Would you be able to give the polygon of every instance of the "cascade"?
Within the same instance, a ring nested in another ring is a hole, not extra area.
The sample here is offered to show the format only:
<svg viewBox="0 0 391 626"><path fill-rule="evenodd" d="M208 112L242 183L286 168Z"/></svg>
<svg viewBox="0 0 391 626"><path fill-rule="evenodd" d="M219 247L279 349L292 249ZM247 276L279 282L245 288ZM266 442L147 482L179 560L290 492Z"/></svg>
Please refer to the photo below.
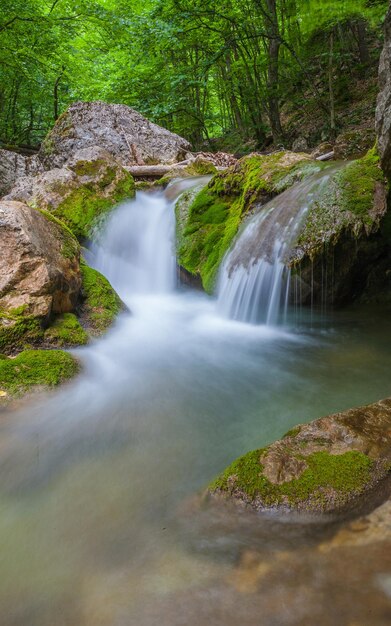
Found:
<svg viewBox="0 0 391 626"><path fill-rule="evenodd" d="M218 308L223 315L232 319L255 324L275 325L285 319L290 296L290 271L286 264L291 249L297 240L304 217L322 189L327 185L331 170L334 172L335 168L330 168L325 172L319 172L294 185L263 206L257 207L257 212L242 228L224 259L219 277L218 290Z"/></svg>

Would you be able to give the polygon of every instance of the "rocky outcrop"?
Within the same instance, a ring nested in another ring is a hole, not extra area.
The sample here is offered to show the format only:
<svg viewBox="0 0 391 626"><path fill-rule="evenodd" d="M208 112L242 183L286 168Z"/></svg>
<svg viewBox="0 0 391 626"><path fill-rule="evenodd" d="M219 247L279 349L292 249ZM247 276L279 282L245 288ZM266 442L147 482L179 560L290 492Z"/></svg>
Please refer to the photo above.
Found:
<svg viewBox="0 0 391 626"><path fill-rule="evenodd" d="M116 203L123 199L134 196L134 182L132 177L110 153L96 145L76 151L71 155L65 165L61 168L55 168L33 177L21 177L9 194L5 196L5 200L17 200L49 211L69 226L76 236L82 238L88 236L92 227L98 218Z"/></svg>
<svg viewBox="0 0 391 626"><path fill-rule="evenodd" d="M387 211L387 185L375 150L371 150L364 158L349 163L341 169L329 169L330 175L326 186L320 187L302 225L300 233L286 264L292 269L291 298L298 302L323 306L342 305L360 299L367 301L386 301L391 295L389 273L391 262L388 240L389 218Z"/></svg>
<svg viewBox="0 0 391 626"><path fill-rule="evenodd" d="M124 165L167 164L182 161L191 148L190 144L183 138L149 121L136 111L125 105L97 102L79 102L72 105L60 116L51 132L47 136L42 145L39 156L46 169L50 169L62 167L76 151L93 146L98 146L108 151Z"/></svg>
<svg viewBox="0 0 391 626"><path fill-rule="evenodd" d="M79 265L80 251L77 241L66 227L52 217L21 203L2 201L0 205L0 244L2 252L0 260L0 351L16 350L21 340L29 339L32 344L41 336L41 326L47 323L51 315L70 311L75 308L81 287L81 278Z"/></svg>
<svg viewBox="0 0 391 626"><path fill-rule="evenodd" d="M373 495L374 490L381 491L380 486L386 481L391 469L391 398L377 403L328 416L295 428L278 441L265 448L250 452L233 463L208 487L208 494L213 497L220 496L249 506L257 510L281 509L315 513L333 513L357 510Z"/></svg>
<svg viewBox="0 0 391 626"><path fill-rule="evenodd" d="M189 192L180 199L176 206L178 262L180 266L197 281L201 279L204 289L209 292L213 291L219 266L225 254L232 242L243 220L267 201L311 173L320 169L321 165L311 160L308 155L290 152L279 152L268 155L254 154L243 158L225 171L217 174L194 198L194 192Z"/></svg>
<svg viewBox="0 0 391 626"><path fill-rule="evenodd" d="M27 157L12 151L0 149L0 197L9 192L14 185L17 179L25 176L34 175L43 169L43 167L37 156L31 156Z"/></svg>
<svg viewBox="0 0 391 626"><path fill-rule="evenodd" d="M378 147L381 158L382 167L388 178L391 178L391 6L387 14L385 22L385 38L384 47L381 55L379 69L379 92L376 111L376 127L378 138Z"/></svg>

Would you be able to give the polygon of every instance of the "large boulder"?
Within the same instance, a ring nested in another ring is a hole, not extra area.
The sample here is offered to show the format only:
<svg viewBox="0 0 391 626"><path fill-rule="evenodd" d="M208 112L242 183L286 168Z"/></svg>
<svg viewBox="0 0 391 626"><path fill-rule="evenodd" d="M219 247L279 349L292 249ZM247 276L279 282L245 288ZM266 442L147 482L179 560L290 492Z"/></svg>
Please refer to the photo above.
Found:
<svg viewBox="0 0 391 626"><path fill-rule="evenodd" d="M359 509L372 499L375 492L381 496L381 487L387 480L391 466L391 400L387 399L374 404L349 410L322 418L295 428L283 438L265 448L252 451L235 461L209 486L208 493L213 497L219 496L247 505L257 510L283 509L314 513L333 513Z"/></svg>
<svg viewBox="0 0 391 626"><path fill-rule="evenodd" d="M379 92L376 111L376 126L378 137L378 145L382 167L388 178L391 178L391 6L387 14L385 22L385 38L384 47L381 55L379 69Z"/></svg>
<svg viewBox="0 0 391 626"><path fill-rule="evenodd" d="M49 211L68 225L77 237L83 238L88 236L93 225L100 216L112 208L114 204L125 198L134 196L134 182L132 177L122 166L120 162L107 151L97 146L79 149L71 155L62 168L55 168L32 177L21 177L5 199L20 201Z"/></svg>
<svg viewBox="0 0 391 626"><path fill-rule="evenodd" d="M28 156L28 157L12 151L0 149L0 197L9 192L14 185L17 179L24 176L33 175L44 168L43 167L37 156Z"/></svg>
<svg viewBox="0 0 391 626"><path fill-rule="evenodd" d="M100 101L94 102L78 102L72 105L60 116L55 125L44 141L39 154L40 158L46 169L62 167L67 160L79 149L94 146L99 146L105 149L121 161L124 166L150 164L170 164L183 160L186 154L191 148L190 144L183 138L149 121L136 111L125 105L104 103Z"/></svg>
<svg viewBox="0 0 391 626"><path fill-rule="evenodd" d="M81 278L79 265L80 255L79 245L70 231L53 217L19 202L0 201L0 245L2 253L0 260L0 352L16 349L25 336L29 334L32 342L39 337L42 325L46 325L52 315L72 311L76 306L81 286Z"/></svg>

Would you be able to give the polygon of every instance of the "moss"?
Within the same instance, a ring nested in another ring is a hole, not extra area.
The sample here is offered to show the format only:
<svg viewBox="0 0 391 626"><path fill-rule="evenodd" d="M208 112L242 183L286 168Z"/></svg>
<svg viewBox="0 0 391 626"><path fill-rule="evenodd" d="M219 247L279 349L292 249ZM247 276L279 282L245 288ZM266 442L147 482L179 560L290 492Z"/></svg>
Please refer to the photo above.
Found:
<svg viewBox="0 0 391 626"><path fill-rule="evenodd" d="M307 467L298 478L279 484L272 483L264 476L262 460L266 450L262 449L250 452L232 463L209 487L210 492L220 491L231 493L236 492L253 502L256 498L263 506L270 507L287 504L292 507L298 507L306 503L312 503L315 508L324 508L327 503L328 494L332 493L339 503L344 504L351 495L359 494L370 481L373 461L364 454L356 451L349 451L340 455L332 455L325 451L316 452L308 456L299 457L305 460Z"/></svg>
<svg viewBox="0 0 391 626"><path fill-rule="evenodd" d="M44 334L44 341L52 346L59 347L82 345L86 344L88 341L88 335L84 329L83 329L75 315L71 313L64 313L56 318Z"/></svg>
<svg viewBox="0 0 391 626"><path fill-rule="evenodd" d="M283 438L286 438L295 437L300 431L301 430L299 426L297 426L286 432L283 436Z"/></svg>
<svg viewBox="0 0 391 626"><path fill-rule="evenodd" d="M313 203L307 216L304 228L298 239L298 246L312 258L321 249L326 241L334 245L342 232L348 228L357 237L364 229L368 234L377 223L379 218L375 210L373 212L376 185L381 184L387 185L380 166L376 148L368 152L365 157L347 164L343 169L332 174L326 188L320 191L317 201ZM293 263L297 259L293 258Z"/></svg>
<svg viewBox="0 0 391 626"><path fill-rule="evenodd" d="M55 386L77 374L80 368L79 364L75 358L68 353L58 350L26 350L14 358L0 358L0 389L10 395L14 396L18 396L36 386L46 386L51 387Z"/></svg>
<svg viewBox="0 0 391 626"><path fill-rule="evenodd" d="M58 226L61 235L62 243L62 253L65 258L73 259L74 257L79 258L80 254L80 247L78 242L69 227L65 224L59 219L49 212L45 210L37 208L37 209L45 218Z"/></svg>
<svg viewBox="0 0 391 626"><path fill-rule="evenodd" d="M81 262L82 286L82 295L84 299L83 308L83 316L92 334L99 335L103 333L112 323L124 306L121 300L106 278L96 270L89 267L85 262Z"/></svg>
<svg viewBox="0 0 391 626"><path fill-rule="evenodd" d="M295 182L320 169L319 164L309 161L307 155L295 155L290 160L285 152L280 152L267 156L253 155L241 159L237 164L214 176L206 188L202 189L191 203L185 223L180 227L178 237L178 256L179 264L192 274L201 276L204 289L209 293L213 291L219 267L236 234L243 219L257 204L265 202L277 193L281 192Z"/></svg>
<svg viewBox="0 0 391 626"><path fill-rule="evenodd" d="M213 174L217 174L217 169L214 164L206 160L198 159L188 165L185 169L185 174L189 176L201 176Z"/></svg>
<svg viewBox="0 0 391 626"><path fill-rule="evenodd" d="M0 310L0 351L9 354L19 351L26 347L37 344L42 340L44 331L40 320L32 316L24 315L24 307L19 307L10 311Z"/></svg>
<svg viewBox="0 0 391 626"><path fill-rule="evenodd" d="M123 174L116 183L112 191L107 195L103 195L102 190L96 183L88 183L73 190L60 204L53 212L55 216L65 223L70 228L74 235L80 239L88 237L93 226L98 218L112 208L114 204L124 199L134 196L135 187L133 178L129 173L124 171ZM113 172L108 171L108 177L102 178L101 185L105 190L107 185L112 183L112 176Z"/></svg>

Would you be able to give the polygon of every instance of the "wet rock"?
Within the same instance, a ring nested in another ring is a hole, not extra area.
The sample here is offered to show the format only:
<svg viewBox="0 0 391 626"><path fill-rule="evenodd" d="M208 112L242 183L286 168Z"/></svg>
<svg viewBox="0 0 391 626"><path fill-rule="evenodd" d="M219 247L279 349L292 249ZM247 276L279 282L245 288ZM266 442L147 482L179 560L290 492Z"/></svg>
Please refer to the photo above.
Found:
<svg viewBox="0 0 391 626"><path fill-rule="evenodd" d="M370 150L366 156L339 169L331 169L327 187L320 189L301 227L301 231L287 262L293 272L292 283L292 299L294 290L303 305L313 304L322 306L341 305L357 300L370 301L387 300L391 295L387 272L391 267L388 242L387 188L385 179L379 163L379 158L375 150Z"/></svg>
<svg viewBox="0 0 391 626"><path fill-rule="evenodd" d="M319 170L322 165L311 160L307 154L281 151L267 155L253 154L239 160L236 164L214 176L206 187L183 194L176 205L178 262L181 267L197 280L201 279L203 287L208 293L213 291L219 267L243 220L263 204L309 174Z"/></svg>
<svg viewBox="0 0 391 626"><path fill-rule="evenodd" d="M372 498L375 491L379 491L389 475L391 467L391 398L377 403L328 416L297 427L282 439L265 448L248 453L236 461L209 486L208 493L213 497L224 497L247 505L257 510L282 509L313 513L336 513L357 510Z"/></svg>
<svg viewBox="0 0 391 626"><path fill-rule="evenodd" d="M2 253L0 260L0 307L1 315L0 338L0 351L16 350L26 338L34 342L42 332L41 323L45 324L53 313L61 313L73 310L78 299L81 283L79 264L80 252L78 243L69 231L60 223L39 211L19 202L0 201L0 244Z"/></svg>
<svg viewBox="0 0 391 626"><path fill-rule="evenodd" d="M379 92L376 111L376 127L378 138L378 147L381 158L382 167L389 179L391 176L391 8L389 8L385 22L385 38L384 47L381 55L379 69Z"/></svg>
<svg viewBox="0 0 391 626"><path fill-rule="evenodd" d="M134 182L132 176L122 167L121 163L108 152L96 145L78 150L72 154L62 168L55 168L33 177L21 177L5 199L21 201L49 211L67 224L78 237L86 237L90 234L90 230L99 216L109 210L117 202L123 199L134 195Z"/></svg>
<svg viewBox="0 0 391 626"><path fill-rule="evenodd" d="M39 156L46 169L62 167L75 152L81 149L96 146L103 148L118 159L123 165L168 164L182 161L191 148L190 144L183 138L149 121L136 111L125 105L115 104L109 104L99 101L94 102L78 102L72 105L60 116L51 132L47 136L42 145Z"/></svg>

